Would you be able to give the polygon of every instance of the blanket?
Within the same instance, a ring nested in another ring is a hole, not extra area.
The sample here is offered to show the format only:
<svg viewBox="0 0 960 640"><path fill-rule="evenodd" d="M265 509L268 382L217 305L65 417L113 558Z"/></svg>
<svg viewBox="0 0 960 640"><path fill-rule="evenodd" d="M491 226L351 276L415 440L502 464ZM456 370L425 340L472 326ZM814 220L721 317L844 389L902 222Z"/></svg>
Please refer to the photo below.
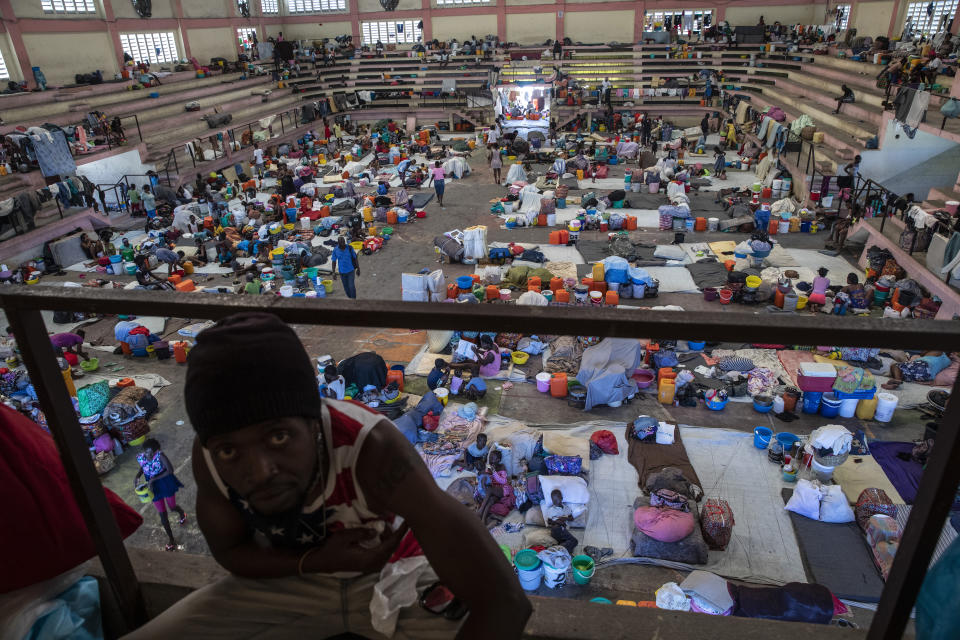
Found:
<svg viewBox="0 0 960 640"><path fill-rule="evenodd" d="M670 445L663 445L652 442L642 442L631 436L627 438L628 442L627 457L638 473L638 485L641 489L645 488L647 480L651 474L658 472L668 467L675 467L680 469L686 479L692 483L702 487L700 480L689 459L681 436L680 429L675 429L674 443Z"/></svg>
<svg viewBox="0 0 960 640"><path fill-rule="evenodd" d="M871 441L869 445L872 454L902 498L905 504L911 505L915 502L924 466L914 461L901 459L898 454L909 455L913 448L913 443L907 442L879 441ZM955 499L951 508L952 511L960 510L960 501Z"/></svg>

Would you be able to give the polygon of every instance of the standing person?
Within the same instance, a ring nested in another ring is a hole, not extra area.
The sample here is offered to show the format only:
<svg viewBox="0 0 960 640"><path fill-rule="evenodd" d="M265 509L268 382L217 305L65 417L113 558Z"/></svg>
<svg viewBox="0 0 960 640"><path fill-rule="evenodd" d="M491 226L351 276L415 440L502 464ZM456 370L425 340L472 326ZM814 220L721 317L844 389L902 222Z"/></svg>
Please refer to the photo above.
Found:
<svg viewBox="0 0 960 640"><path fill-rule="evenodd" d="M141 216L142 210L140 194L135 185L131 185L126 192L127 199L129 203L131 216Z"/></svg>
<svg viewBox="0 0 960 640"><path fill-rule="evenodd" d="M132 639L169 637L304 637L352 634L370 638L385 638L394 632L370 621L378 578L391 557L414 557L415 540L432 570L410 584L418 594L439 580L470 612L462 621L451 608L439 615L416 604L399 609L394 638L519 638L532 609L503 554L472 513L439 488L419 456L400 431L380 414L353 403L320 398L313 367L298 336L273 314L247 313L225 318L199 336L189 359L184 399L196 436L192 458L197 487L197 519L214 559L231 574L185 597L132 635ZM254 383L248 370L270 367L272 374Z"/></svg>
<svg viewBox="0 0 960 640"><path fill-rule="evenodd" d="M154 195L151 191L149 185L143 185L143 193L141 197L146 214L149 219L153 219L156 215L156 199Z"/></svg>
<svg viewBox="0 0 960 640"><path fill-rule="evenodd" d="M709 116L706 112L702 119L700 124L703 136L706 137L710 132L709 120Z"/></svg>
<svg viewBox="0 0 960 640"><path fill-rule="evenodd" d="M397 169L401 184L401 186L406 186L406 174L414 160L409 157L402 160L397 164Z"/></svg>
<svg viewBox="0 0 960 640"><path fill-rule="evenodd" d="M641 145L646 146L650 144L651 132L652 123L649 115L644 115L644 116L641 122Z"/></svg>
<svg viewBox="0 0 960 640"><path fill-rule="evenodd" d="M837 180L837 186L841 189L848 189L855 186L857 177L858 177L862 160L861 155L856 155L854 159L842 168L843 175L838 175Z"/></svg>
<svg viewBox="0 0 960 640"><path fill-rule="evenodd" d="M501 155L499 151L495 146L488 149L488 155L489 165L492 170L493 174L494 183L499 185L502 184L501 173L503 164Z"/></svg>
<svg viewBox="0 0 960 640"><path fill-rule="evenodd" d="M837 101L837 109L831 113L839 115L842 104L847 103L855 103L855 93L846 85L842 83L842 95L834 99Z"/></svg>
<svg viewBox="0 0 960 640"><path fill-rule="evenodd" d="M717 179L726 179L726 164L725 153L720 146L714 146L714 156L715 160L714 165L714 174Z"/></svg>
<svg viewBox="0 0 960 640"><path fill-rule="evenodd" d="M333 275L334 279L340 278L343 286L344 291L348 298L352 299L356 299L355 277L360 275L359 266L356 253L352 247L347 245L346 240L342 235L338 239L338 243L331 256Z"/></svg>
<svg viewBox="0 0 960 640"><path fill-rule="evenodd" d="M254 162L258 178L262 178L264 169L264 151L260 148L259 143L255 142L253 154L254 158Z"/></svg>
<svg viewBox="0 0 960 640"><path fill-rule="evenodd" d="M430 169L430 180L433 184L438 200L439 205L444 209L443 200L445 185L445 173L441 162L438 160L433 168Z"/></svg>
<svg viewBox="0 0 960 640"><path fill-rule="evenodd" d="M553 60L562 60L562 45L559 39L554 41L552 52L552 56Z"/></svg>
<svg viewBox="0 0 960 640"><path fill-rule="evenodd" d="M139 479L143 476L153 492L153 504L157 511L169 541L165 547L165 551L176 551L177 545L169 522L168 509L178 513L181 527L186 521L187 517L183 508L177 505L176 498L177 491L184 486L174 474L173 467L166 455L162 451L159 443L156 439L150 438L143 443L143 452L137 455L137 459L140 469L134 479L135 489L140 487Z"/></svg>
<svg viewBox="0 0 960 640"><path fill-rule="evenodd" d="M611 100L612 84L609 80L609 78L605 78L601 86L602 99L604 104L611 106Z"/></svg>
<svg viewBox="0 0 960 640"><path fill-rule="evenodd" d="M158 247L154 253L160 263L166 263L168 267L168 278L173 272L174 268L182 266L182 262L185 257L185 253L182 251L175 252L165 247Z"/></svg>

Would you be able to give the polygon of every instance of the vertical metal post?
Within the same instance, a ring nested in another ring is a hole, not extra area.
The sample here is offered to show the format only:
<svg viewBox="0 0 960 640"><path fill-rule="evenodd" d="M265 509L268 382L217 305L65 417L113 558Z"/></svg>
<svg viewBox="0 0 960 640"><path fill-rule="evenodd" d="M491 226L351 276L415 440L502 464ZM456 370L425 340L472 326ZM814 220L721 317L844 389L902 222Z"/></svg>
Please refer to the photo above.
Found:
<svg viewBox="0 0 960 640"><path fill-rule="evenodd" d="M139 120L136 114L135 113L133 117L134 117L138 133L138 136L141 142L143 141L142 133L140 127Z"/></svg>
<svg viewBox="0 0 960 640"><path fill-rule="evenodd" d="M954 500L960 478L960 466L955 463L960 455L960 403L948 404L945 414L939 424L936 444L924 470L913 506L887 581L867 636L867 640L892 640L901 638L910 616L944 523ZM952 394L960 393L960 379L953 384Z"/></svg>
<svg viewBox="0 0 960 640"><path fill-rule="evenodd" d="M101 561L108 581L118 602L127 630L131 630L146 621L146 611L140 587L100 480L96 471L60 371L40 310L8 307L4 309L17 342L21 347L21 354L58 449L72 492Z"/></svg>

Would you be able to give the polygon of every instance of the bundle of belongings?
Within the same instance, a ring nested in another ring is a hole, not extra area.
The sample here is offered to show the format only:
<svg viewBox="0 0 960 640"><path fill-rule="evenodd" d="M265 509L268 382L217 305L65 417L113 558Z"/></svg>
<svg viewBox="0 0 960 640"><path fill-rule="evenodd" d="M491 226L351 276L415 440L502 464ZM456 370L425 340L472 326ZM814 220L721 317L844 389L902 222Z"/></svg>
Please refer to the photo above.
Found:
<svg viewBox="0 0 960 640"><path fill-rule="evenodd" d="M121 433L118 438L125 446L147 435L150 430L146 419L158 409L158 402L148 389L134 386L130 386L122 389L107 403L102 412L101 423L106 429Z"/></svg>
<svg viewBox="0 0 960 640"><path fill-rule="evenodd" d="M875 562L884 580L888 577L902 534L897 518L897 509L883 489L867 488L862 491L858 498L855 508L855 517L858 525L865 533Z"/></svg>

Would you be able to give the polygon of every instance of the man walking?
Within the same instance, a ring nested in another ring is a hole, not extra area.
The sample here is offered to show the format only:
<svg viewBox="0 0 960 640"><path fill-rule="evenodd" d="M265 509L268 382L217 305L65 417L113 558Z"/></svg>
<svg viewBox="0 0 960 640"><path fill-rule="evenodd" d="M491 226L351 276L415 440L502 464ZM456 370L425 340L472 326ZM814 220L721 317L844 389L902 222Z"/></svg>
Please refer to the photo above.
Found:
<svg viewBox="0 0 960 640"><path fill-rule="evenodd" d="M348 298L352 299L356 299L355 277L360 275L359 267L356 253L352 247L347 245L345 237L341 236L338 240L338 245L333 251L331 259L332 260L333 278L337 279L339 275L344 291Z"/></svg>

